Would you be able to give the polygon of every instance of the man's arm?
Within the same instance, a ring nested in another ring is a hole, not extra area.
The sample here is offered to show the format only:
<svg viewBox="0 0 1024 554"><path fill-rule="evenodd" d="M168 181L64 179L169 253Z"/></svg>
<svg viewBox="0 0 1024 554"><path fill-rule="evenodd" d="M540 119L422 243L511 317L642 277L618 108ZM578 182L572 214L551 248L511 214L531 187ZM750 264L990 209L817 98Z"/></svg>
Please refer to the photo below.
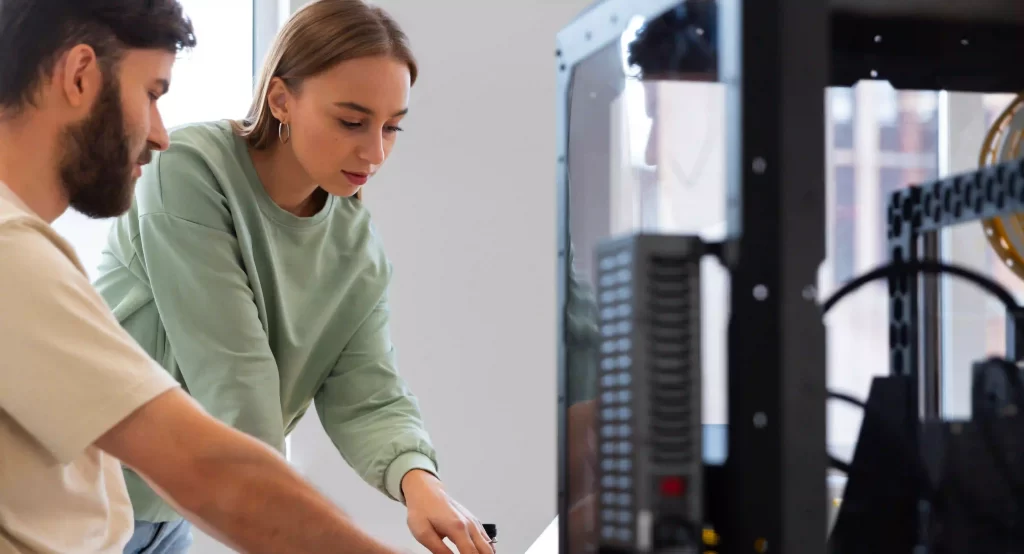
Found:
<svg viewBox="0 0 1024 554"><path fill-rule="evenodd" d="M156 397L106 432L96 443L98 447L117 458L140 474L191 521L223 542L244 553L320 553L389 554L396 552L360 530L337 508L294 472L282 457L260 441L232 429L210 417L185 393L176 389Z"/></svg>
<svg viewBox="0 0 1024 554"><path fill-rule="evenodd" d="M0 367L0 410L4 411L60 463L71 463L93 444L137 470L196 521L243 552L334 553L395 553L356 528L344 515L294 473L284 461L267 446L209 417L123 330L72 258L70 251L41 220L28 219L0 224L0 304L6 310L0 320L0 349L6 360Z"/></svg>

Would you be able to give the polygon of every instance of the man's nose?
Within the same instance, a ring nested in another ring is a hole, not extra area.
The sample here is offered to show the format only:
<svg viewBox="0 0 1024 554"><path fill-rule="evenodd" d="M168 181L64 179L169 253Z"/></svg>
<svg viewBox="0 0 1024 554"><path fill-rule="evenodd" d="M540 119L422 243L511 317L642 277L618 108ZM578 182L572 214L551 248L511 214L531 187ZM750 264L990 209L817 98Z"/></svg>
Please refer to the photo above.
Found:
<svg viewBox="0 0 1024 554"><path fill-rule="evenodd" d="M152 150L163 151L169 149L169 135L163 122L159 111L156 111L155 116L151 120L151 126L150 133L147 140Z"/></svg>

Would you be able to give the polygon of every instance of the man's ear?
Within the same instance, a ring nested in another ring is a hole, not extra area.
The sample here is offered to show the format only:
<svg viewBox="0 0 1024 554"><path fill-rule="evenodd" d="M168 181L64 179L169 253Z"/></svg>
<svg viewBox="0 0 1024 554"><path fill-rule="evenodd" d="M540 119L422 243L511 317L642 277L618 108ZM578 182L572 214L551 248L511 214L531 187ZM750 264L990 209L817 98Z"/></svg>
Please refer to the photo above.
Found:
<svg viewBox="0 0 1024 554"><path fill-rule="evenodd" d="M272 115L280 122L289 123L288 114L290 106L290 92L285 82L280 77L273 77L268 88L267 101Z"/></svg>
<svg viewBox="0 0 1024 554"><path fill-rule="evenodd" d="M102 87L102 72L99 65L99 61L93 48L87 45L76 45L65 53L57 65L55 77L59 92L73 108L90 107L94 98L98 95Z"/></svg>

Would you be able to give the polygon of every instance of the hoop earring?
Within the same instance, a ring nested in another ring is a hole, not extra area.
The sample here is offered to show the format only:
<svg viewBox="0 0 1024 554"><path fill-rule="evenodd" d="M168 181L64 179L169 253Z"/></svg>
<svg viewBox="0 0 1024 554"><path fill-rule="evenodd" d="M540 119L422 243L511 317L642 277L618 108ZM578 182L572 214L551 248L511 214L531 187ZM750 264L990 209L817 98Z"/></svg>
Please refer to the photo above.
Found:
<svg viewBox="0 0 1024 554"><path fill-rule="evenodd" d="M278 127L279 135L279 139L282 144L286 144L290 139L290 126L282 122L279 122L279 129ZM284 131L287 130L287 133Z"/></svg>

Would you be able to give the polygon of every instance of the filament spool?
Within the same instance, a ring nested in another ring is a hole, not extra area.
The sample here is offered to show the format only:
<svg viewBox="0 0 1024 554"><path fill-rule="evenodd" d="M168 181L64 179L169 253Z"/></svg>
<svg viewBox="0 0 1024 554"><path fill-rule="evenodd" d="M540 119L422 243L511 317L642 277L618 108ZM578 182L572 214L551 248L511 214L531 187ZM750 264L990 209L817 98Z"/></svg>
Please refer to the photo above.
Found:
<svg viewBox="0 0 1024 554"><path fill-rule="evenodd" d="M1024 157L1024 93L1016 97L994 122L986 137L981 150L979 164L983 167L1017 159ZM987 239L999 258L1019 278L1024 279L1024 211L983 220L982 224Z"/></svg>

